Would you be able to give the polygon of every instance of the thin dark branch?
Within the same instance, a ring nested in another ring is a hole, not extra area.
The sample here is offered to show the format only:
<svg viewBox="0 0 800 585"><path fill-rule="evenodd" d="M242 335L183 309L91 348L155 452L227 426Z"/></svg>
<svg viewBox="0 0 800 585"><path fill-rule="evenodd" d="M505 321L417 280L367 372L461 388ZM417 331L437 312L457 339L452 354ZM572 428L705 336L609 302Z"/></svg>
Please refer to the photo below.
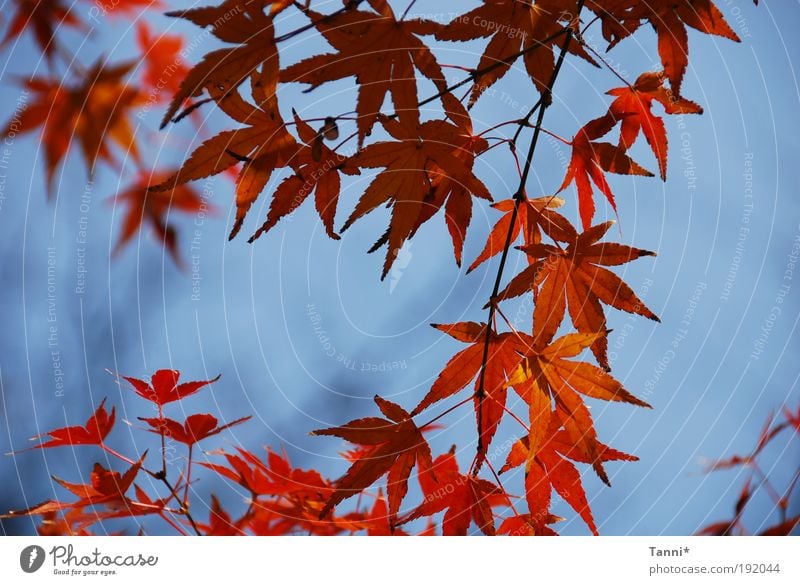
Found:
<svg viewBox="0 0 800 585"><path fill-rule="evenodd" d="M275 43L277 43L289 40L302 33L308 30L315 28L318 24L326 22L350 10L355 8L365 0L350 0L346 5L339 9L316 20L275 38ZM307 8L295 2L297 8L305 12Z"/></svg>
<svg viewBox="0 0 800 585"><path fill-rule="evenodd" d="M197 536L201 536L202 534L199 529L188 508L188 504L185 502L181 502L176 490L169 481L166 476L166 474L156 474L156 477L168 488L170 492L175 498L179 502L181 514L185 516L189 522Z"/></svg>
<svg viewBox="0 0 800 585"><path fill-rule="evenodd" d="M407 17L410 11L413 7L416 4L417 0L411 0L402 15L400 19L402 22Z"/></svg>
<svg viewBox="0 0 800 585"><path fill-rule="evenodd" d="M511 243L512 236L519 212L519 207L525 196L525 187L531 168L534 154L538 141L545 112L552 103L552 90L561 69L574 34L573 27L565 27L566 35L550 80L542 95L536 108L532 108L531 113L538 111L537 119L526 157L524 166L517 191L514 195L514 206L489 305L489 311L481 365L480 369L478 387L476 394L479 403L477 408L478 430L476 464L473 469L473 474L477 476L482 462L485 458L485 447L483 443L482 426L482 405L485 398L485 376L492 333L491 324L494 318L496 309L496 298L499 292L503 274ZM577 15L582 11L585 0L578 0Z"/></svg>
<svg viewBox="0 0 800 585"><path fill-rule="evenodd" d="M452 85L423 100L418 103L418 107L423 106L450 93L468 83L477 81L481 77L504 65L508 65L512 61L545 45L561 36L566 34L571 36L570 29L565 27L541 40L535 40L534 43L485 67L472 71L468 76Z"/></svg>

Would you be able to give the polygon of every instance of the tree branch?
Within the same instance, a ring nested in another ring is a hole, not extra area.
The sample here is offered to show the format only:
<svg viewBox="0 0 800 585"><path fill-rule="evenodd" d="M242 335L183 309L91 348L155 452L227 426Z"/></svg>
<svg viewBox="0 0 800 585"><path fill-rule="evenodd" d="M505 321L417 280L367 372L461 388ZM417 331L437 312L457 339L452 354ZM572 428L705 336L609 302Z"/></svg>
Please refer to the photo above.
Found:
<svg viewBox="0 0 800 585"><path fill-rule="evenodd" d="M476 396L478 400L477 416L478 424L477 453L473 470L473 475L477 475L485 456L485 447L483 443L482 426L482 406L486 395L485 386L485 375L492 333L492 324L496 309L495 299L498 295L515 225L517 221L520 205L526 195L525 188L532 164L533 157L538 141L545 112L552 103L552 90L561 68L574 35L574 31L571 25L565 29L566 35L550 80L538 103L538 111L537 119L526 157L518 188L514 196L514 206L492 293L489 304L489 311L478 385ZM578 19L586 0L579 0L576 11L576 19ZM531 115L537 108L533 107L531 111Z"/></svg>

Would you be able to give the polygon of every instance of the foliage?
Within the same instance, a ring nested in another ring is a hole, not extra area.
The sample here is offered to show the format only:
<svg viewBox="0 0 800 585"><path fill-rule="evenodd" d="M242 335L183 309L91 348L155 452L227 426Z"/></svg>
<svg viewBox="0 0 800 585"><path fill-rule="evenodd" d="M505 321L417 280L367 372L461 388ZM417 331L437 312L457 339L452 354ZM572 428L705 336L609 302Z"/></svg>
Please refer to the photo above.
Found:
<svg viewBox="0 0 800 585"><path fill-rule="evenodd" d="M134 425L161 438L161 468L148 468L147 452L124 456L106 444L117 417L102 402L84 426L55 429L35 449L92 444L127 465L119 472L95 463L86 485L56 480L77 499L47 502L10 514L42 516L41 533L84 534L97 522L124 517L160 517L179 533L216 534L405 534L411 521L427 518L423 534L467 535L473 526L483 534L551 535L559 518L551 512L554 491L597 533L579 466L588 466L607 484L606 463L637 459L600 442L590 410L591 399L650 408L613 377L607 354L609 328L603 305L659 321L612 268L655 253L604 240L613 222L594 222L600 198L617 211L609 175L655 176L629 155L641 136L653 154L661 180L667 177L668 137L662 114L702 114L702 107L680 93L688 62L688 28L738 41L712 0L489 0L444 24L412 15L413 0L398 8L385 0L344 0L339 8L321 14L308 3L226 0L217 5L166 13L204 29L223 44L189 66L181 59L182 38L137 27L142 67L99 61L89 69L70 67L66 84L54 74L22 81L37 97L23 124L25 132L41 127L48 186L75 138L91 173L99 159L114 166L116 149L135 160L139 174L115 199L128 206L119 237L118 251L148 224L178 263L178 233L167 221L170 211L195 212L204 204L190 182L226 172L235 177L235 216L229 238L247 229L252 243L314 195L314 206L331 239L383 205L391 210L388 225L369 252L387 246L381 278L386 277L403 245L442 210L459 266L474 207L488 201L501 215L469 272L500 255L485 319L433 327L465 345L447 362L429 390L411 411L376 395L375 402L383 417L371 416L312 433L342 438L354 446L343 455L349 467L338 480L293 467L285 454L268 449L264 457L243 448L212 452L220 463L197 462L196 446L250 418L221 421L208 412L168 419L166 409L217 380L181 383L177 371L160 370L148 381L125 377L137 395L155 406L157 414ZM227 118L230 128L203 140L177 169L150 169L130 125L130 113L157 103L166 108L160 127L188 121L202 107L212 105ZM610 88L607 111L576 128L571 140L558 136L543 125L562 66L569 54L615 74L622 85ZM536 100L526 115L477 132L470 112L519 60L527 71ZM582 36L592 26L599 26L610 50L643 27L655 30L660 67L628 82ZM280 106L279 87L296 83L311 91L343 79L353 79L358 93L352 112L305 118ZM58 1L49 12L37 7L25 21L29 0L15 0L17 11L5 44L30 29L48 60L66 56L55 23L79 30L85 23ZM470 403L475 413L477 451L468 469L460 469L453 450L435 455L424 436L440 418ZM248 493L247 510L236 516L212 496L207 522L196 516L190 502L193 467L209 468ZM572 150L563 181L541 197L528 194L528 179L540 135L549 134ZM518 187L512 193L492 194L476 173L475 161L499 146L519 171ZM486 41L477 64L448 86L433 38L439 43ZM319 33L333 49L285 65L281 48L292 38ZM343 180L378 168L339 230L336 225ZM523 295L533 297L532 330L520 331L503 315L503 301ZM166 441L180 442L188 452L180 477L168 478L164 450ZM503 443L505 464L497 470L491 448L502 421L515 423L517 432ZM558 210L575 184L581 226L576 227ZM290 11L301 12L307 23L287 33L276 34L276 20ZM506 282L504 269L514 244L528 264ZM251 229L253 204L261 197L271 198L266 219ZM520 466L525 480L507 490L500 475ZM415 469L423 502L409 505L409 482ZM706 533L730 533L738 527L739 504L735 520L705 529ZM148 493L138 482L146 476L162 484L165 494ZM452 404L424 423L417 418L447 400ZM115 9L123 13L142 8L140 0L128 0ZM509 407L509 389L526 405L523 413ZM281 172L283 178L274 193L264 193L271 177ZM790 532L797 519L785 519L773 530ZM513 139L495 136L500 127L514 129ZM419 85L433 87L431 96L420 98ZM520 146L522 135L531 136L527 150ZM789 416L781 429L798 423Z"/></svg>

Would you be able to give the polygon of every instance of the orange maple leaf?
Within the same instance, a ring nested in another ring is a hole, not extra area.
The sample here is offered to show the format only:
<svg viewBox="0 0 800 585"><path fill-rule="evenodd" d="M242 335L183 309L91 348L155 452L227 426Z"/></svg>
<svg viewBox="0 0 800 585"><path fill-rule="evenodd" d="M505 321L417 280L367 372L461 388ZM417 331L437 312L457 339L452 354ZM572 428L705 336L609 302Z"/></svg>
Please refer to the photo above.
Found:
<svg viewBox="0 0 800 585"><path fill-rule="evenodd" d="M423 472L430 469L433 463L430 449L421 431L412 420L410 414L396 404L375 395L374 400L387 419L370 417L354 420L342 426L312 431L313 435L337 436L357 445L367 445L371 447L367 454L353 463L343 477L336 481L336 489L320 513L320 518L324 518L343 500L360 492L388 473L387 488L390 522L394 525L402 501L407 493L409 476L415 464Z"/></svg>
<svg viewBox="0 0 800 585"><path fill-rule="evenodd" d="M89 172L93 172L98 158L114 165L115 159L110 148L110 143L115 143L127 154L139 162L139 154L133 129L128 116L129 110L142 104L142 97L137 88L123 80L133 67L133 63L106 66L101 58L88 71L78 74L66 81L62 79L34 77L22 82L23 86L34 94L33 103L20 113L19 119L15 121L20 133L30 132L41 126L41 140L44 146L47 188L51 189L56 169L69 150L73 139L79 143Z"/></svg>
<svg viewBox="0 0 800 585"><path fill-rule="evenodd" d="M590 412L579 395L601 400L622 402L649 408L649 404L638 399L626 390L621 383L600 368L589 363L570 360L592 345L604 333L580 333L567 334L552 343L539 349L529 349L516 371L508 380L508 384L528 403L530 412L530 432L527 445L528 449L527 468L529 472L537 457L552 438L556 430L563 425L570 444L578 457L590 463L600 478L608 485L609 481L602 464L609 452L598 440Z"/></svg>
<svg viewBox="0 0 800 585"><path fill-rule="evenodd" d="M307 83L313 89L326 82L354 76L359 87L356 109L359 147L378 119L378 114L387 94L391 93L396 112L408 118L410 124L418 123L419 117L415 68L434 83L438 91L445 92L446 84L442 70L433 54L419 36L433 34L442 26L435 22L414 18L397 19L387 0L367 0L376 13L352 9L328 18L313 11L306 11L319 31L337 52L315 55L288 67L281 72L281 81Z"/></svg>
<svg viewBox="0 0 800 585"><path fill-rule="evenodd" d="M455 339L471 344L451 358L439 375L424 398L412 411L412 415L416 415L437 402L460 392L475 378L475 389L474 408L481 427L478 431L483 449L477 456L483 458L494 436L504 414L507 395L507 380L516 371L521 359L520 353L525 351L529 342L523 335L507 332L501 333L491 332L483 377L483 399L477 396L481 379L479 375L485 351L486 337L486 325L472 322L464 322L448 325L432 325Z"/></svg>
<svg viewBox="0 0 800 585"><path fill-rule="evenodd" d="M218 86L210 91L220 109L235 121L246 126L242 128L224 131L209 139L196 148L176 173L168 179L150 187L151 191L166 191L186 182L218 174L241 162L245 163L239 174L236 187L237 214L229 238L233 238L238 233L248 211L266 185L274 169L293 164L298 165L296 140L288 131L280 114L275 93L277 79L267 71L277 66L277 60L265 62L260 71L254 71L251 77L251 92L256 105L246 102L237 90L231 90L226 86Z"/></svg>
<svg viewBox="0 0 800 585"><path fill-rule="evenodd" d="M692 101L676 96L663 85L664 75L657 72L646 72L640 76L632 86L612 89L606 93L617 97L609 108L609 113L621 120L620 137L620 146L626 150L632 147L640 130L657 159L662 180L666 180L668 142L664 121L652 113L651 109L654 101L660 102L667 114L702 114L702 108Z"/></svg>
<svg viewBox="0 0 800 585"><path fill-rule="evenodd" d="M655 253L615 243L598 243L614 223L610 221L592 227L579 235L565 248L544 244L535 244L522 248L535 261L511 280L496 300L512 298L531 291L535 291L536 299L533 315L533 335L538 344L546 344L554 337L568 309L573 324L579 332L590 334L606 331L606 321L601 302L612 307L659 321L658 317L642 302L631 288L605 266L621 265L643 256L654 256ZM605 335L598 335L591 348L600 365L609 370Z"/></svg>
<svg viewBox="0 0 800 585"><path fill-rule="evenodd" d="M64 0L12 0L17 10L11 19L5 36L0 43L0 47L5 47L27 30L31 30L37 44L47 58L51 58L53 53L62 49L55 37L56 30L62 28L70 28L78 30L85 30L87 25L76 16L76 11L65 5Z"/></svg>
<svg viewBox="0 0 800 585"><path fill-rule="evenodd" d="M588 229L595 212L592 183L601 191L616 213L616 205L613 193L605 178L605 172L627 175L654 176L650 172L640 166L625 154L625 148L605 142L595 141L609 132L616 124L618 120L611 114L607 114L589 122L576 134L570 143L572 147L572 156L564 179L558 191L562 191L575 181L577 189L579 210L584 230Z"/></svg>
<svg viewBox="0 0 800 585"><path fill-rule="evenodd" d="M160 93L165 90L171 93L176 93L179 89L180 82L187 74L189 69L182 57L182 52L184 41L183 36L164 33L154 34L145 20L141 20L137 23L136 34L137 44L144 63L143 80L153 99L161 101L165 96Z"/></svg>
<svg viewBox="0 0 800 585"><path fill-rule="evenodd" d="M442 522L442 532L444 536L466 536L472 521L485 535L495 535L495 530L492 506L508 505L509 500L500 487L491 482L470 474L461 474L453 449L447 453L439 456L434 460L432 470L419 474L419 480L424 499L422 504L408 516L403 519L403 523L409 522L418 518L431 516L446 510Z"/></svg>
<svg viewBox="0 0 800 585"><path fill-rule="evenodd" d="M328 235L335 240L341 238L334 231L334 222L341 186L340 171L349 174L358 174L358 169L348 163L348 159L327 147L324 143L324 133L314 131L309 124L299 118L295 112L294 116L297 133L304 144L298 146L296 159L292 163L297 172L288 177L277 187L272 200L266 221L249 240L251 242L274 227L280 219L297 209L310 194L314 192L316 209Z"/></svg>
<svg viewBox="0 0 800 585"><path fill-rule="evenodd" d="M525 482L529 513L521 518L509 519L509 523L501 527L501 532L528 535L555 534L547 525L560 520L549 513L551 493L551 487L582 517L592 532L596 534L597 530L579 472L569 460L585 463L591 463L573 441L557 416L551 416L549 421L535 420L539 445L537 452L531 456L529 437L524 437L514 443L504 465L499 472L501 474L524 464L527 468ZM611 448L597 441L599 461L638 461L637 457Z"/></svg>
<svg viewBox="0 0 800 585"><path fill-rule="evenodd" d="M515 223L511 227L511 222L515 205L515 199L508 199L492 204L493 208L504 213L492 229L483 250L469 267L467 273L471 271L490 258L502 252L506 244L510 227L512 231L509 244L513 244L522 234L524 245L536 244L541 242L542 231L553 239L564 242L573 239L577 234L573 226L560 214L552 210L561 207L564 203L563 199L553 196L539 198L525 199L520 203Z"/></svg>
<svg viewBox="0 0 800 585"><path fill-rule="evenodd" d="M643 22L649 22L656 32L659 56L672 90L676 96L680 96L682 83L688 64L688 41L687 26L704 33L723 37L738 42L739 38L726 22L719 8L710 0L651 0L644 2L637 0L616 0L612 2L590 1L586 3L603 22L603 36L610 42L609 49L636 31Z"/></svg>
<svg viewBox="0 0 800 585"><path fill-rule="evenodd" d="M362 168L384 167L383 171L371 182L341 230L346 230L358 219L384 203L391 204L392 216L387 233L375 244L373 251L386 241L388 248L381 278L386 276L404 242L414 234L421 222L430 217L431 213L425 208L429 202L440 207L446 198L466 193L490 200L491 196L485 185L474 175L472 167L475 152L464 148L464 139L468 137L465 129L446 120L433 120L418 124L412 119L404 119L401 114L400 120L381 116L382 125L395 141L382 141L367 146L356 155L353 163ZM458 187L442 183L442 176L458 183ZM457 229L461 234L467 226L451 217L450 221L458 221ZM457 240L455 241L457 259L460 255ZM466 202L458 200L462 205L471 204L471 199ZM464 219L469 223L469 214Z"/></svg>
<svg viewBox="0 0 800 585"><path fill-rule="evenodd" d="M219 40L236 46L218 49L208 53L191 69L181 82L162 119L161 129L169 123L187 99L200 96L204 90L215 91L219 85L232 92L249 77L255 76L257 70L261 69L259 84L274 89L277 82L278 52L275 43L273 15L263 13L263 2L247 2L240 0L226 0L218 6L192 8L187 10L167 12L168 16L187 20L200 27L209 27L211 33ZM230 116L240 122L239 117Z"/></svg>
<svg viewBox="0 0 800 585"><path fill-rule="evenodd" d="M157 238L165 247L171 255L176 264L182 264L178 250L176 229L168 223L167 218L174 213L180 212L193 215L204 208L206 213L214 213L216 208L204 202L196 190L188 185L179 185L170 191L160 192L149 191L148 186L154 182L162 181L170 176L174 176L174 172L145 173L140 171L135 180L125 189L120 192L111 200L113 203L127 206L119 237L114 249L116 255L128 243L145 223L150 224Z"/></svg>
<svg viewBox="0 0 800 585"><path fill-rule="evenodd" d="M522 56L529 76L539 91L544 91L552 77L555 65L554 47L564 40L557 33L564 30L576 14L577 0L538 0L535 4L527 0L484 0L482 5L462 15L456 17L445 27L436 33L436 39L447 41L472 41L479 38L491 38L476 68L479 71L503 63L480 76L476 79L470 96L469 105L474 104L482 93L507 73L522 51L531 48ZM579 43L570 43L568 51L598 66Z"/></svg>

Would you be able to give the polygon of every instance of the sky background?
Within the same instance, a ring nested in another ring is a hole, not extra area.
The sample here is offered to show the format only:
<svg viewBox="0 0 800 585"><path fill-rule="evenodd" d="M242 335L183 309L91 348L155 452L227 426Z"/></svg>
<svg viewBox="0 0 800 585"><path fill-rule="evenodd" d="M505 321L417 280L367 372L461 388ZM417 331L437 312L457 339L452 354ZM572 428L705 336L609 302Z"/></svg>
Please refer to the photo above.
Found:
<svg viewBox="0 0 800 585"><path fill-rule="evenodd" d="M223 176L196 184L216 209L216 217L171 217L179 231L179 248L190 269L180 271L148 232L111 259L122 212L109 201L136 174L129 160L118 170L101 165L90 183L78 151L71 152L56 177L54 196L47 200L38 132L14 137L0 203L0 308L4 332L0 337L0 453L29 447L28 438L54 427L83 423L105 396L126 421L152 413L127 387L119 387L109 371L145 378L159 368L178 368L187 380L223 376L215 385L182 403L188 412L206 411L226 420L253 413L254 418L209 445L284 448L295 466L316 468L333 478L344 472L341 441L307 435L310 431L375 413L374 393L412 408L461 345L428 325L485 318L484 306L497 268L496 258L468 275L456 265L441 213L427 223L406 247L405 260L381 283L382 253L365 254L385 228L388 213L376 211L333 242L325 234L310 201L251 246L243 236L227 242L233 216L231 179ZM768 414L798 400L797 324L800 271L785 274L800 241L800 126L797 77L799 2L717 1L741 44L690 31L690 65L682 92L706 108L703 116L666 117L670 148L668 180L612 176L619 209L619 227L608 238L659 253L616 270L662 319L662 324L608 309L612 373L632 392L653 405L653 410L595 402L592 409L601 440L640 457L639 463L609 463L610 489L587 470L583 481L601 534L691 534L706 524L730 517L744 476L737 470L704 475L703 461L750 451ZM106 459L91 447L0 456L0 510L17 509L66 494L50 480L51 474L72 481L86 477L93 461ZM606 110L619 79L571 57L567 60L545 120L545 128L565 137ZM188 121L159 133L160 105L135 122L146 164L161 168L178 165L190 148L231 123L213 110L203 110L197 126ZM101 55L114 63L137 55L131 20L97 13L91 2L76 2L73 8L92 24L89 37L66 30L62 38L85 66ZM472 110L476 131L523 114L538 97L519 64ZM294 106L302 117L327 116L352 109L354 84L350 78L305 95L299 85L280 87L279 96L285 118ZM0 52L2 119L10 119L20 92L14 81L21 75L48 74L28 34ZM528 188L530 196L550 194L561 184L569 150L547 138L539 144ZM644 29L612 50L608 59L629 81L657 64L654 33ZM463 408L442 420L447 427L428 436L437 454L456 444L463 467L474 455L474 414ZM498 201L510 197L518 176L509 152L497 149L476 163L476 172ZM765 454L764 467L777 486L786 486L800 458L797 440L784 433ZM475 206L465 248L466 266L477 255L499 214L481 202ZM199 473L196 488L201 518L211 490L236 509L242 495L213 475ZM484 43L434 44L441 63L475 65ZM281 47L284 66L326 47L310 32ZM144 17L155 31L181 32L191 45L203 32L152 11ZM119 423L110 444L129 454L156 445ZM372 174L345 183L336 224L340 228ZM744 520L753 531L775 518L769 498L759 493ZM411 13L448 21L456 3L421 0ZM79 231L85 217L87 240L86 292L76 294ZM559 501L554 510L567 519L557 527L563 534L587 534L578 516ZM253 233L265 215L275 178L249 214L243 231ZM530 298L503 306L522 329L530 326ZM657 165L642 139L633 150L634 160L653 171ZM1 523L4 534L32 533L32 521L23 519ZM279 33L304 24L304 18L291 12L278 20ZM217 45L207 38L187 58L192 63ZM58 392L52 351L58 351L65 390ZM504 422L495 443L518 436L518 428ZM507 278L523 268L523 254L510 255ZM521 494L521 474L508 473L507 490ZM575 193L569 189L564 214L576 221ZM606 47L596 25L585 36L590 45ZM55 279L48 300L48 259L55 263ZM614 214L601 203L596 222ZM420 98L433 93L428 82L420 82ZM189 8L191 2L171 1L169 7ZM447 69L448 80L459 80L459 70ZM193 252L200 280L192 280ZM48 327L57 326L55 346ZM460 12L475 4L458 2Z"/></svg>

